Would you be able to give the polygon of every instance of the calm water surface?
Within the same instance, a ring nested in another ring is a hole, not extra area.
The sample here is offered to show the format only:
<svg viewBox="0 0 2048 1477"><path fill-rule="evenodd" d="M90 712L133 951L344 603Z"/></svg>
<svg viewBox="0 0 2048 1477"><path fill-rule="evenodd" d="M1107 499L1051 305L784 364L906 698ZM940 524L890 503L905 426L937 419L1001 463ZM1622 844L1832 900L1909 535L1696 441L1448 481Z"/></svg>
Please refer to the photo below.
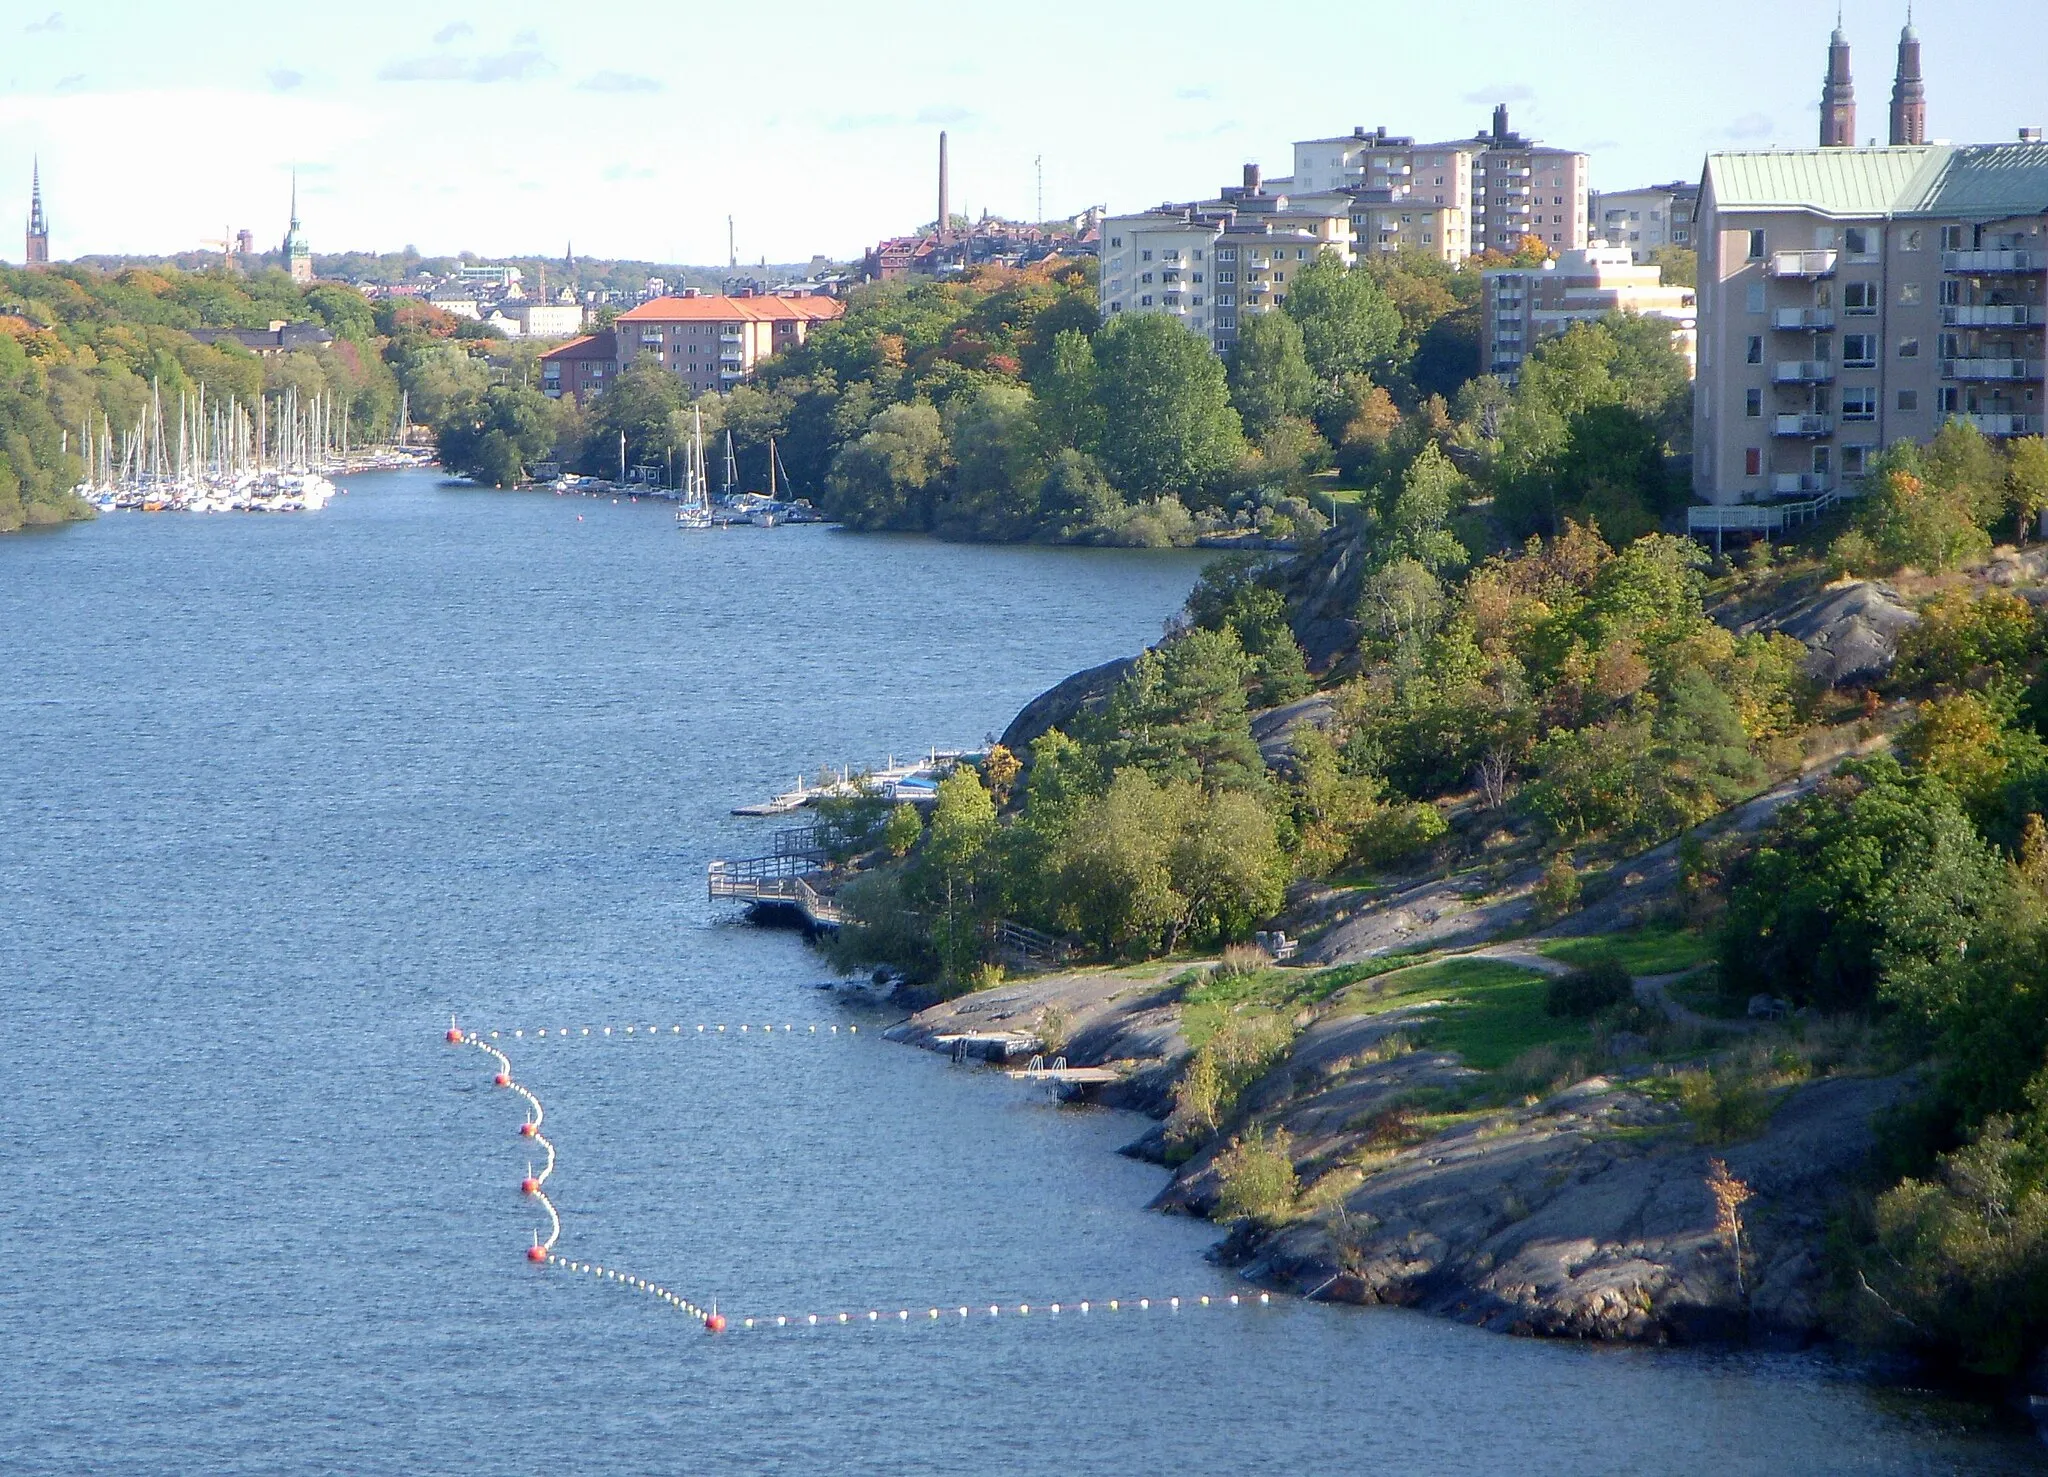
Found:
<svg viewBox="0 0 2048 1477"><path fill-rule="evenodd" d="M440 1044L450 1011L479 1028L729 1020L879 1024L812 988L823 972L797 941L723 921L701 896L705 860L754 848L764 828L726 812L817 766L980 740L1050 681L1154 638L1198 567L1187 555L967 548L805 529L678 536L660 506L443 489L428 475L365 477L318 517L138 517L0 541L0 1066L8 1108L0 1164L0 1471L51 1472L1319 1471L1588 1473L2009 1471L2031 1468L2033 1447L1952 1432L1812 1358L1593 1350L1504 1339L1394 1311L1277 1304L1271 1309L709 1337L645 1297L528 1267L519 1105L488 1087L483 1057ZM626 1268L742 1313L1220 1293L1235 1285L1202 1260L1207 1228L1142 1212L1161 1175L1110 1152L1143 1126L1112 1113L1058 1109L1006 1080L881 1041L859 1037L511 1042L558 1143L564 1253Z"/></svg>

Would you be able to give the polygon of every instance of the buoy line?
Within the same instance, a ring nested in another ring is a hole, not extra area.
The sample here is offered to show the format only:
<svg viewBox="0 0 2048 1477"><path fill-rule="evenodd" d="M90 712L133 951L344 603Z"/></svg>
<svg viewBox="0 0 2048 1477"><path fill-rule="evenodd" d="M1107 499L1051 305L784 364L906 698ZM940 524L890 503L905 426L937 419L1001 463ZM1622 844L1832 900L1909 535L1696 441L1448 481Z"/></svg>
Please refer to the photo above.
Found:
<svg viewBox="0 0 2048 1477"><path fill-rule="evenodd" d="M549 1216L550 1230L544 1241L537 1231L524 1257L533 1263L620 1285L648 1295L701 1323L709 1333L723 1333L731 1327L749 1331L802 1330L837 1327L954 1323L1039 1315L1052 1317L1161 1311L1173 1314L1185 1311L1268 1307L1270 1293L1097 1299L1009 1304L997 1301L884 1311L756 1315L730 1320L713 1306L709 1311L662 1285L614 1267L566 1258L554 1252L562 1231L561 1217L544 1187L556 1166L556 1148L541 1131L545 1111L538 1096L515 1078L508 1053L478 1033L465 1031L452 1019L444 1039L451 1044L473 1046L496 1061L493 1085L521 1096L529 1110L518 1132L545 1151L545 1162L537 1175L530 1164L520 1190L539 1204Z"/></svg>
<svg viewBox="0 0 2048 1477"><path fill-rule="evenodd" d="M855 1036L859 1033L858 1025L833 1023L785 1024L763 1023L711 1023L662 1025L634 1023L623 1025L586 1025L574 1027L511 1028L474 1033L480 1040L552 1040L620 1038L651 1039L761 1035Z"/></svg>

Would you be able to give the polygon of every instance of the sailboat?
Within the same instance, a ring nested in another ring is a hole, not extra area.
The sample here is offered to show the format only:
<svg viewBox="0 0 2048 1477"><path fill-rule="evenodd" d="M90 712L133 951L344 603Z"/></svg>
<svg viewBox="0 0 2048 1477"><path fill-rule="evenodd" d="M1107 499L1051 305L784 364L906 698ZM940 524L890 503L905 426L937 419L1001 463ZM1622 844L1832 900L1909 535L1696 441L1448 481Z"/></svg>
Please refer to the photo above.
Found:
<svg viewBox="0 0 2048 1477"><path fill-rule="evenodd" d="M693 429L690 443L686 451L685 484L677 506L676 519L679 529L691 530L708 529L713 525L704 455L700 411L693 410Z"/></svg>

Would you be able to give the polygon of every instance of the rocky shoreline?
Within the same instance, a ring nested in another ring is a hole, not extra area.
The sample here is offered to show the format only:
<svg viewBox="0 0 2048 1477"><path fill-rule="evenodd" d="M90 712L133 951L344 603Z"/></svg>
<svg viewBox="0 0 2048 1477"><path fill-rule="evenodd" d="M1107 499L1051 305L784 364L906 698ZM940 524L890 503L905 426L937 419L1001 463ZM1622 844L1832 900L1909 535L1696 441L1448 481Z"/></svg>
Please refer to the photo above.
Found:
<svg viewBox="0 0 2048 1477"><path fill-rule="evenodd" d="M1486 1116L1396 1150L1336 1207L1267 1232L1241 1222L1215 1254L1267 1286L1325 1300L1407 1306L1508 1333L1663 1344L1730 1340L1799 1345L1824 1337L1826 1220L1845 1184L1854 1183L1874 1143L1873 1119L1910 1090L1906 1077L1831 1076L1792 1090L1757 1138L1712 1151L1698 1144L1676 1103L1599 1075L1515 1110ZM1169 978L1185 966L1037 976L927 1007L885 1033L903 1043L950 1052L964 1039L977 1055L1009 1065L1057 1050L1073 1066L1116 1067L1121 1080L1090 1092L1094 1100L1163 1120L1124 1151L1164 1164L1172 1086L1189 1054ZM1392 1106L1475 1075L1450 1054L1382 1049L1419 1023L1411 1010L1331 1016L1310 1024L1284 1059L1249 1090L1240 1108L1288 1130L1303 1177L1371 1138L1373 1122ZM1178 1167L1154 1208L1208 1217L1218 1197L1214 1141ZM1713 1157L1750 1186L1741 1283L1706 1183Z"/></svg>

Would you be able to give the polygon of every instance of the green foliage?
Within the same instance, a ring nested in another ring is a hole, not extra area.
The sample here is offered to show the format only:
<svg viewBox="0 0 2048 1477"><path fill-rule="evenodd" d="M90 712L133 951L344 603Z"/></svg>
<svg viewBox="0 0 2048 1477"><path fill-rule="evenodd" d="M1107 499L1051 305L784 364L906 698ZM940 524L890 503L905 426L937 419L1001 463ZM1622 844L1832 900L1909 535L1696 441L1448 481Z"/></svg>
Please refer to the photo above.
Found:
<svg viewBox="0 0 2048 1477"><path fill-rule="evenodd" d="M525 480L527 463L545 457L555 445L556 429L553 404L539 391L521 386L493 386L480 396L453 404L435 427L436 446L444 467L484 484L499 487L514 486Z"/></svg>
<svg viewBox="0 0 2048 1477"><path fill-rule="evenodd" d="M1142 655L1131 673L1114 690L1101 714L1084 726L1084 733L1099 746L1107 770L1138 767L1158 777L1203 783L1214 787L1259 790L1264 786L1264 765L1251 735L1245 691L1255 672L1234 630L1212 631L1196 628Z"/></svg>
<svg viewBox="0 0 2048 1477"><path fill-rule="evenodd" d="M1931 684L1980 685L1987 681L2020 676L2028 664L2048 650L2048 623L2024 600L2008 591L1991 589L1977 595L1963 589L1940 591L1919 608L1920 622L1901 633L1891 682L1906 691Z"/></svg>
<svg viewBox="0 0 2048 1477"><path fill-rule="evenodd" d="M1497 508L1514 533L1562 532L1566 520L1593 520L1617 539L1631 539L1650 530L1682 501L1682 490L1666 470L1666 454L1684 449L1689 384L1683 359L1671 346L1669 324L1628 315L1611 315L1600 323L1579 325L1539 346L1527 361L1499 423Z"/></svg>
<svg viewBox="0 0 2048 1477"><path fill-rule="evenodd" d="M1537 918L1546 922L1559 918L1576 909L1583 890L1582 879L1566 853L1559 852L1550 859L1531 892Z"/></svg>
<svg viewBox="0 0 2048 1477"><path fill-rule="evenodd" d="M1184 493L1199 487L1234 463L1242 448L1239 414L1230 406L1224 370L1205 340L1176 319L1156 314L1122 315L1096 335L1092 345L1097 367L1097 392L1103 415L1102 458L1116 484L1131 493Z"/></svg>
<svg viewBox="0 0 2048 1477"><path fill-rule="evenodd" d="M888 406L878 412L858 439L842 445L833 462L824 504L829 512L852 527L867 529L920 528L926 525L930 510L926 490L939 471L946 447L939 412L931 403L921 402Z"/></svg>
<svg viewBox="0 0 2048 1477"><path fill-rule="evenodd" d="M1835 558L1846 567L1859 572L1876 572L1909 566L1931 572L1947 571L1991 549L1990 527L2007 510L2013 484L2008 456L1966 421L1952 417L1926 447L1900 440L1872 464L1851 533L1836 543ZM2025 452L2020 463L2022 480L2031 475L2034 453Z"/></svg>
<svg viewBox="0 0 2048 1477"><path fill-rule="evenodd" d="M1282 1017L1257 1010L1241 1013L1225 1009L1193 1007L1185 1013L1183 1025L1194 1050L1175 1088L1175 1104L1168 1129L1172 1138L1185 1142L1204 1140L1229 1120L1243 1093L1285 1055L1293 1039L1293 1030Z"/></svg>
<svg viewBox="0 0 2048 1477"><path fill-rule="evenodd" d="M1961 960L2003 894L2003 867L1947 787L1931 777L1908 775L1894 760L1881 759L1851 765L1784 809L1734 871L1717 943L1724 991L1737 1000L1759 991L1832 1010L1868 1007L1878 1000L1880 978L1891 972L1941 971Z"/></svg>
<svg viewBox="0 0 2048 1477"><path fill-rule="evenodd" d="M1294 318L1282 312L1245 316L1229 360L1228 379L1231 399L1242 417L1247 434L1261 438L1282 418L1303 416L1315 397L1316 379L1306 357L1302 331Z"/></svg>
<svg viewBox="0 0 2048 1477"><path fill-rule="evenodd" d="M1545 1011L1550 1016L1586 1019L1634 998L1633 981L1628 969L1617 959L1608 956L1567 974L1551 978L1546 988Z"/></svg>
<svg viewBox="0 0 2048 1477"><path fill-rule="evenodd" d="M1333 379L1346 374L1369 374L1388 366L1397 352L1403 330L1402 316L1367 270L1349 266L1335 256L1319 255L1315 261L1297 270L1287 290L1283 312L1301 326L1303 348L1309 366L1320 378Z"/></svg>
<svg viewBox="0 0 2048 1477"><path fill-rule="evenodd" d="M1435 1003L1416 1036L1419 1047L1457 1053L1468 1065L1483 1071L1499 1071L1528 1052L1546 1045L1584 1039L1585 1028L1574 1020L1552 1016L1546 1010L1548 978L1531 970L1494 960L1456 958L1386 974L1353 988L1342 1000L1363 1014Z"/></svg>
<svg viewBox="0 0 2048 1477"><path fill-rule="evenodd" d="M1853 1308L1863 1334L1874 1341L1906 1345L1980 1375L2007 1377L2020 1373L2048 1339L2048 1152L2044 1152L2042 1110L2038 1102L2033 1113L2019 1121L2003 1116L1991 1120L1972 1144L1942 1158L1933 1176L1905 1179L1877 1200L1869 1243L1858 1260L1859 1286Z"/></svg>
<svg viewBox="0 0 2048 1477"><path fill-rule="evenodd" d="M900 858L906 855L922 837L924 832L924 820L915 805L905 802L894 807L882 831L882 843L892 856Z"/></svg>
<svg viewBox="0 0 2048 1477"><path fill-rule="evenodd" d="M1276 1129L1269 1139L1261 1126L1252 1127L1215 1160L1220 1189L1215 1214L1224 1219L1249 1218L1272 1223L1285 1218L1292 1211L1298 1188L1292 1157L1291 1139L1285 1129Z"/></svg>

